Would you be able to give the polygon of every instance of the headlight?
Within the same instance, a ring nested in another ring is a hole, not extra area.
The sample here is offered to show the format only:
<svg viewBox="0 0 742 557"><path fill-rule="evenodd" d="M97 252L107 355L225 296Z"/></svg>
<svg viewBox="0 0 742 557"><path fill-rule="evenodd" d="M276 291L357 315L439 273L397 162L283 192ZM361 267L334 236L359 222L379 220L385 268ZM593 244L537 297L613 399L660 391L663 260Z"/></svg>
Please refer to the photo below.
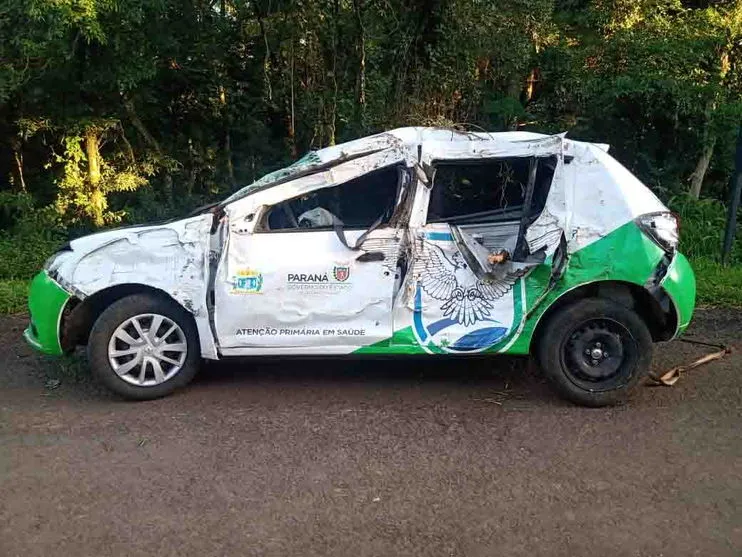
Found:
<svg viewBox="0 0 742 557"><path fill-rule="evenodd" d="M52 267L59 256L61 254L58 252L56 252L46 260L43 266L43 269L49 271Z"/></svg>
<svg viewBox="0 0 742 557"><path fill-rule="evenodd" d="M660 212L658 213L652 213L640 216L635 221L643 232L659 246L667 252L672 253L677 249L679 241L679 221L676 215L669 212Z"/></svg>
<svg viewBox="0 0 742 557"><path fill-rule="evenodd" d="M55 253L46 260L43 267L50 275L56 271L59 266L62 262L65 256L71 252L72 250L69 243L67 243Z"/></svg>

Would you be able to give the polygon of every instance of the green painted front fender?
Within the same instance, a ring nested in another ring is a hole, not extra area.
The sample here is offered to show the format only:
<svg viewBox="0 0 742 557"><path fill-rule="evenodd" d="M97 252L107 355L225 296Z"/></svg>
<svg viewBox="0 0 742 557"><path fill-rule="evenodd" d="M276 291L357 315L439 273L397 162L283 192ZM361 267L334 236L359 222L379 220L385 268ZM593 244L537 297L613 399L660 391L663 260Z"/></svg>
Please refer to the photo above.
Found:
<svg viewBox="0 0 742 557"><path fill-rule="evenodd" d="M685 331L690 323L694 311L696 299L696 282L695 275L687 258L682 253L676 253L671 263L665 276L661 282L661 286L672 300L676 311L678 324L675 335L677 337Z"/></svg>
<svg viewBox="0 0 742 557"><path fill-rule="evenodd" d="M31 346L44 353L52 355L63 355L60 339L60 327L63 311L71 295L44 271L34 277L31 284L28 303L30 316L30 323L24 332L24 337Z"/></svg>

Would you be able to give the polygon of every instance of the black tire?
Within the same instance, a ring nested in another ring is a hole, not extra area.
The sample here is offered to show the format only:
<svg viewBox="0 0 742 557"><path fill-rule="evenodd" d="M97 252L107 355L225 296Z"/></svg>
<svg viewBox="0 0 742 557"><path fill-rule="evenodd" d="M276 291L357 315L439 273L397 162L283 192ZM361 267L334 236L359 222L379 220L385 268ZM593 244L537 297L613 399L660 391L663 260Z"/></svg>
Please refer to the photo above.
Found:
<svg viewBox="0 0 742 557"><path fill-rule="evenodd" d="M192 317L185 309L164 297L143 293L125 297L115 302L105 309L94 323L87 343L87 354L92 373L97 380L116 393L127 399L134 400L150 400L166 396L189 383L198 371L200 366L200 347L197 330ZM155 314L163 316L179 326L185 338L186 350L185 358L180 368L173 376L158 384L143 386L131 384L117 374L109 359L109 343L118 327L133 317L145 314Z"/></svg>
<svg viewBox="0 0 742 557"><path fill-rule="evenodd" d="M546 376L561 396L577 404L592 407L601 407L624 402L635 388L647 377L652 356L652 338L644 321L633 311L611 300L602 298L587 298L560 309L548 318L540 335L536 351L538 362Z"/></svg>

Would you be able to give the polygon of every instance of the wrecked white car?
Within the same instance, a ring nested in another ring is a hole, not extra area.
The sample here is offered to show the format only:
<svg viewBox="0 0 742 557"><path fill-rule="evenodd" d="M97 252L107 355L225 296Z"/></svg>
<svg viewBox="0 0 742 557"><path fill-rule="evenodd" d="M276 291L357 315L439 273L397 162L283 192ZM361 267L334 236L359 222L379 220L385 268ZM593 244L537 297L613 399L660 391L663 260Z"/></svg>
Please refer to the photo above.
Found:
<svg viewBox="0 0 742 557"><path fill-rule="evenodd" d="M647 375L653 341L672 339L688 327L695 304L695 278L686 258L677 251L678 221L657 198L599 145L522 132L462 133L430 128L404 128L312 152L291 166L268 175L201 214L170 223L111 230L75 240L51 258L33 282L29 301L31 322L24 335L36 349L55 355L85 344L93 374L115 392L134 400L161 397L190 382L202 360L254 355L427 354L431 355L532 354L561 394L578 403L597 406L619 402Z"/></svg>

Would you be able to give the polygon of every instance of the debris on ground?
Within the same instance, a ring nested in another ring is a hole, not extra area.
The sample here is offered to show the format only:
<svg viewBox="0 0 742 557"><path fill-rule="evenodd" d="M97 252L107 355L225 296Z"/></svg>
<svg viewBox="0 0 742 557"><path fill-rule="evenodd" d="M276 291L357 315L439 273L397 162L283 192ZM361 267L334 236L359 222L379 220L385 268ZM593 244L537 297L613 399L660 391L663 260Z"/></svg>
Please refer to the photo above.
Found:
<svg viewBox="0 0 742 557"><path fill-rule="evenodd" d="M672 386L676 384L680 378L682 374L693 369L722 358L733 351L732 349L724 345L719 344L715 344L689 339L679 339L680 342L716 348L717 350L711 353L705 355L689 364L677 366L659 374L651 374L649 386Z"/></svg>

